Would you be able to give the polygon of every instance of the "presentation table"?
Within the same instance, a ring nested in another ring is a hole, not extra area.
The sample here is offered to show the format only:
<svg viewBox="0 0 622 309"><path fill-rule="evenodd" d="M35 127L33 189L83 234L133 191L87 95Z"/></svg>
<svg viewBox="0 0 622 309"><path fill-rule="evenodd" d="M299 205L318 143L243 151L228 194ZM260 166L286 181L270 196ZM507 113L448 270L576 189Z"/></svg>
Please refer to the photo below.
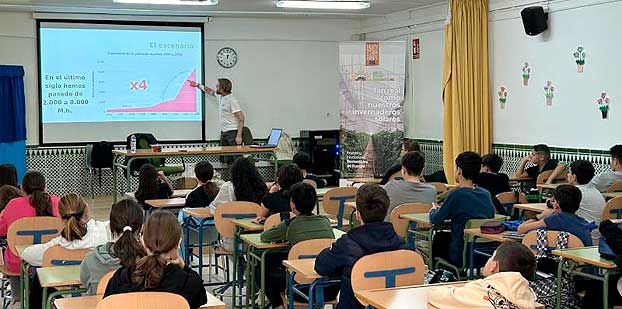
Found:
<svg viewBox="0 0 622 309"><path fill-rule="evenodd" d="M208 155L229 156L256 154L268 154L274 159L275 176L278 170L278 165L276 153L276 148L256 148L248 146L223 146L221 147L209 147L201 149L193 149L189 150L179 149L164 149L160 152L155 152L151 150L137 150L135 153L128 150L112 150L114 158L113 162L113 202L116 204L118 192L118 169L125 170L126 182L126 187L125 192L131 191L130 181L131 175L130 167L132 162L137 159L151 159Z"/></svg>
<svg viewBox="0 0 622 309"><path fill-rule="evenodd" d="M564 271L570 272L574 275L585 277L603 282L603 308L609 308L608 304L609 286L609 276L620 273L614 261L608 260L602 258L596 246L558 250L552 250L552 254L561 257L558 268L557 281L557 299L556 308L561 308L561 289L562 275ZM582 268L592 266L603 270L594 274L581 271Z"/></svg>

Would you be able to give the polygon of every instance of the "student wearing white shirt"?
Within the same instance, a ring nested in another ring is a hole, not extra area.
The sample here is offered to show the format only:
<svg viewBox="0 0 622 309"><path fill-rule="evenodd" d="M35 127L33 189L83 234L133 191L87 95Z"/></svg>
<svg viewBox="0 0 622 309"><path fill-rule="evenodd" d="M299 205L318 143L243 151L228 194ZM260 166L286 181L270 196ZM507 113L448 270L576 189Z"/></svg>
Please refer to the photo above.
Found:
<svg viewBox="0 0 622 309"><path fill-rule="evenodd" d="M244 121L245 119L238 100L231 92L232 90L232 84L230 80L223 78L219 78L217 83L216 90L194 81L188 81L192 87L196 87L205 93L216 97L219 101L219 113L221 137L220 142L221 146L229 146L242 145L244 141L243 138ZM252 143L251 140L248 144Z"/></svg>
<svg viewBox="0 0 622 309"><path fill-rule="evenodd" d="M598 225L600 222L602 217L602 213L606 205L606 202L604 198L597 188L593 186L590 182L594 176L595 169L591 162L584 160L579 160L572 162L569 166L569 171L567 177L569 183L575 185L581 192L581 196L582 196L579 208L575 214L583 218L589 222L594 222ZM594 245L598 244L600 236L598 229L594 229L591 233L592 240Z"/></svg>
<svg viewBox="0 0 622 309"><path fill-rule="evenodd" d="M611 161L611 165L612 171L603 172L598 175L591 180L591 184L597 188L601 192L605 192L613 184L617 182L622 182L622 145L615 145L610 149Z"/></svg>

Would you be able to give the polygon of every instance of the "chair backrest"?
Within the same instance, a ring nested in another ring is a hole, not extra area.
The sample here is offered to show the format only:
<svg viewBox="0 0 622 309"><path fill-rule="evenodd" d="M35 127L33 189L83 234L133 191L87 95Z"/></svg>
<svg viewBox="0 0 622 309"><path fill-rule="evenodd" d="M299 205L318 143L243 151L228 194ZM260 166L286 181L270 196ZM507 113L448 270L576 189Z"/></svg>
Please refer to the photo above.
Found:
<svg viewBox="0 0 622 309"><path fill-rule="evenodd" d="M537 231L534 230L529 232L523 237L522 244L528 247L534 254L538 254L537 243ZM547 237L547 242L548 246L547 251L554 250L556 245L559 232L557 231L546 231ZM584 247L584 245L580 239L576 235L570 234L568 239L567 248L577 248Z"/></svg>
<svg viewBox="0 0 622 309"><path fill-rule="evenodd" d="M439 182L431 182L427 183L435 187L436 189L438 194L444 193L444 192L448 191L449 188L448 188L447 184Z"/></svg>
<svg viewBox="0 0 622 309"><path fill-rule="evenodd" d="M510 192L506 192L500 193L495 196L504 208L506 210L506 214L510 215L512 211L513 205L519 203L527 203L527 198L525 194L524 193L520 193L513 191L508 191Z"/></svg>
<svg viewBox="0 0 622 309"><path fill-rule="evenodd" d="M536 180L537 185L538 184L543 184L546 182L553 172L553 170L549 170L543 172L539 174ZM567 173L566 171L562 171L562 173L553 180L557 183L561 182L565 182L567 179Z"/></svg>
<svg viewBox="0 0 622 309"><path fill-rule="evenodd" d="M326 213L333 216L337 217L337 228L341 228L343 225L343 220L345 208L345 203L348 202L355 201L356 195L359 188L353 187L339 187L328 190L325 194L322 201L322 205Z"/></svg>
<svg viewBox="0 0 622 309"><path fill-rule="evenodd" d="M290 250L288 254L288 260L303 259L315 259L320 252L326 248L330 247L335 241L335 239L310 239L312 240L307 240L296 243ZM313 282L313 280L307 279L297 275L293 278L297 283L306 284Z"/></svg>
<svg viewBox="0 0 622 309"><path fill-rule="evenodd" d="M189 309L189 304L183 297L177 294L162 292L135 292L131 293L115 294L102 299L97 305L96 309L117 309L122 308L145 309L167 309L171 308L182 309Z"/></svg>
<svg viewBox="0 0 622 309"><path fill-rule="evenodd" d="M617 192L622 191L622 182L615 182L617 183L613 183L607 190L607 192Z"/></svg>
<svg viewBox="0 0 622 309"><path fill-rule="evenodd" d="M114 148L112 144L105 141L95 143L86 145L87 159L87 166L94 168L112 168L114 158L112 152Z"/></svg>
<svg viewBox="0 0 622 309"><path fill-rule="evenodd" d="M397 172L396 172L389 177L389 181L391 181L397 179L403 179L402 171L401 170Z"/></svg>
<svg viewBox="0 0 622 309"><path fill-rule="evenodd" d="M107 287L108 283L114 274L115 274L116 270L114 270L107 273L103 276L101 278L99 282L96 290L96 294L98 295L102 295L104 294Z"/></svg>
<svg viewBox="0 0 622 309"><path fill-rule="evenodd" d="M352 288L354 292L375 289L380 289L423 284L426 271L427 271L423 258L416 252L409 250L398 250L394 251L384 252L364 256L357 261L352 268L351 279ZM365 307L368 304L358 299Z"/></svg>
<svg viewBox="0 0 622 309"><path fill-rule="evenodd" d="M315 189L317 189L317 184L314 180L310 179L303 179L303 181L302 182L310 185Z"/></svg>
<svg viewBox="0 0 622 309"><path fill-rule="evenodd" d="M611 219L621 219L622 217L622 196L619 196L608 200L602 214L602 220Z"/></svg>
<svg viewBox="0 0 622 309"><path fill-rule="evenodd" d="M17 253L16 246L21 245L28 245L45 243L58 236L59 236L64 226L62 220L57 217L30 217L18 219L10 225L7 234L7 242L12 253Z"/></svg>
<svg viewBox="0 0 622 309"><path fill-rule="evenodd" d="M432 206L431 204L411 203L406 203L398 206L391 211L390 218L390 222L392 223L396 233L402 237L406 237L408 233L409 224L409 220L400 218L400 215L404 214L421 213L427 213Z"/></svg>
<svg viewBox="0 0 622 309"><path fill-rule="evenodd" d="M281 213L277 213L270 216L265 220L264 225L264 231L269 229L281 223L282 221L282 215ZM289 212L289 218L292 218L296 216L293 212Z"/></svg>
<svg viewBox="0 0 622 309"><path fill-rule="evenodd" d="M214 216L215 224L216 228L220 235L224 237L233 238L235 233L235 226L232 221L238 219L246 219L258 217L262 211L261 206L255 203L235 201L233 202L227 202L222 204L217 207Z"/></svg>
<svg viewBox="0 0 622 309"><path fill-rule="evenodd" d="M89 249L79 249L71 250L57 245L49 248L44 252L42 262L43 267L65 266L74 265L80 265L85 256L93 251Z"/></svg>

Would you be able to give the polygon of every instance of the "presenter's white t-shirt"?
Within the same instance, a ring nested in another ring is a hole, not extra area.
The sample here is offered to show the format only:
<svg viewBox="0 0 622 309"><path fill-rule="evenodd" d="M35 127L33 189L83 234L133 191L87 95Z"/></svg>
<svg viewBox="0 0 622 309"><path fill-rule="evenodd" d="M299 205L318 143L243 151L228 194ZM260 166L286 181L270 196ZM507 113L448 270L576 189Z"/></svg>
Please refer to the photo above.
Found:
<svg viewBox="0 0 622 309"><path fill-rule="evenodd" d="M234 114L241 111L240 105L238 100L231 94L225 96L214 94L219 101L220 116L219 114L220 122L220 128L221 132L224 132L238 129L238 120Z"/></svg>

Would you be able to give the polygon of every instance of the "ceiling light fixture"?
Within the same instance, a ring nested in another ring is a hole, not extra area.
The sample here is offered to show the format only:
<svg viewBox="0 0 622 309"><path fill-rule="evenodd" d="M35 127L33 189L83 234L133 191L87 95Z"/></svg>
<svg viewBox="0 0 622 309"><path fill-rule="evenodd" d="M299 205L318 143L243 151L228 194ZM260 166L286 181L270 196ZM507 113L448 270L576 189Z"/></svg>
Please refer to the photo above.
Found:
<svg viewBox="0 0 622 309"><path fill-rule="evenodd" d="M342 1L330 0L276 0L276 6L280 8L293 8L316 9L323 9L346 10L356 10L369 8L372 2L368 0L355 1L349 0Z"/></svg>
<svg viewBox="0 0 622 309"><path fill-rule="evenodd" d="M218 0L113 0L114 3L135 4L148 4L169 5L214 5L218 4Z"/></svg>

